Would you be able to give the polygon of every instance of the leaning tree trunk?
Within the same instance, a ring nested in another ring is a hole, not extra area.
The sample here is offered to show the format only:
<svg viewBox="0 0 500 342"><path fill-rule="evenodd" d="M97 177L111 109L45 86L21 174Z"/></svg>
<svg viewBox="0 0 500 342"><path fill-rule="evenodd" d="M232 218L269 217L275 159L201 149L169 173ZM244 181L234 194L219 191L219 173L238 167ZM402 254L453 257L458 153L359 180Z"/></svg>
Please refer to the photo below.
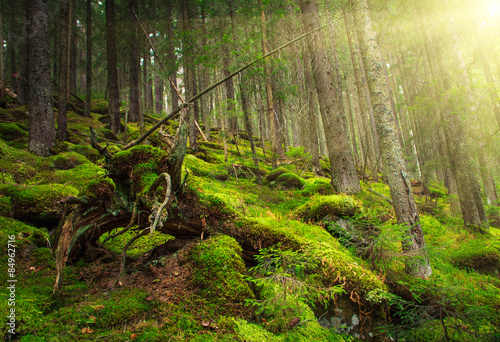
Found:
<svg viewBox="0 0 500 342"><path fill-rule="evenodd" d="M379 48L376 42L375 35L368 12L367 0L359 0L355 6L355 19L361 42L370 91L375 115L376 123L385 170L398 223L408 227L405 238L402 242L403 251L406 255L405 265L407 273L424 278L429 277L432 273L428 256L425 250L425 241L419 216L405 164L398 138L384 74L382 66Z"/></svg>
<svg viewBox="0 0 500 342"><path fill-rule="evenodd" d="M355 166L351 148L350 148L348 139L346 118L339 105L337 91L333 77L334 72L329 62L325 45L325 40L321 31L316 31L307 41L309 54L311 57L311 63L325 132L332 173L331 183L335 190L342 193L352 194L360 191L361 189ZM315 0L301 0L300 5L302 16L302 20L307 31L309 31L319 26L320 23L317 4Z"/></svg>

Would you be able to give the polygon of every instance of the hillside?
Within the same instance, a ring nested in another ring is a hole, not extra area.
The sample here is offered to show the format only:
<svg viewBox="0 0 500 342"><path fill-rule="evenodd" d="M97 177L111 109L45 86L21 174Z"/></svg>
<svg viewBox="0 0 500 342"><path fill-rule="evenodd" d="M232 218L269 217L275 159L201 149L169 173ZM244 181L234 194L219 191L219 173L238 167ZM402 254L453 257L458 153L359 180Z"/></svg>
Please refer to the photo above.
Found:
<svg viewBox="0 0 500 342"><path fill-rule="evenodd" d="M0 109L0 163L2 171L0 190L0 237L2 246L15 245L15 255L2 254L2 263L16 270L15 303L16 337L21 341L355 341L498 341L500 337L500 231L493 222L487 232L464 228L461 218L452 215L446 190L442 184L432 182L429 196L422 195L419 181L412 180L433 273L427 280L406 275L401 244L405 228L397 225L384 175L376 182L364 174L361 193L350 196L333 192L329 179L311 172L310 155L301 148L291 148L275 170L271 167L270 146L264 150L256 138L258 169L254 161L247 135L242 133L237 141L227 140L227 160L222 136L214 127L209 143L199 139L195 147L188 147L184 158L179 189L173 189L165 214L167 220L153 232L137 238L127 249L124 272L120 278L121 254L125 246L140 233L138 227L151 213L136 210L140 204L125 191L143 195L144 206L154 207L164 199L166 189L161 184L153 195L148 192L173 155L155 132L146 143L121 152L123 135L116 136L110 130L105 101L94 102L91 119L68 111L68 141L59 143L48 158L38 157L27 152L27 109L13 104ZM105 213L110 221L94 221L85 228L100 235L72 241L61 289L52 294L56 278L55 243L64 222L78 222L92 216L94 212ZM108 160L90 145L88 126L95 128L102 148L106 144L112 159ZM134 123L127 126L128 142L139 137L141 129ZM4 317L9 315L9 292L2 291L1 310ZM175 136L179 124L172 119L163 130ZM0 278L3 284L8 284L9 274L6 267ZM156 122L157 118L147 117L145 130ZM322 168L328 174L329 162L322 160ZM7 336L9 325L2 325L1 334ZM495 218L495 207L488 207L490 216ZM82 212L82 204L94 211ZM87 202L71 202L84 197Z"/></svg>

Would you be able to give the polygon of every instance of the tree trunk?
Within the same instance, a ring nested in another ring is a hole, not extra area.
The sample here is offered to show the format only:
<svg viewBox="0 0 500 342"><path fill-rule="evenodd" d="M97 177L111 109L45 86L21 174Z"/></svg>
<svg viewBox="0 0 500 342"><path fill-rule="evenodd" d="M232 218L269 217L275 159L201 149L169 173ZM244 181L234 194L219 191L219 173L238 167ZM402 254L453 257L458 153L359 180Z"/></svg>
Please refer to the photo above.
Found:
<svg viewBox="0 0 500 342"><path fill-rule="evenodd" d="M2 47L0 50L0 99L3 99L5 96L5 86L6 88L5 80L4 59L4 50ZM0 12L0 42L4 42L3 33L3 16L1 10ZM3 1L0 0L0 8L3 8Z"/></svg>
<svg viewBox="0 0 500 342"><path fill-rule="evenodd" d="M164 104L163 95L163 90L164 86L163 84L163 80L160 75L156 75L155 78L155 107L155 112L157 115L161 115L165 108Z"/></svg>
<svg viewBox="0 0 500 342"><path fill-rule="evenodd" d="M253 131L250 118L249 100L247 94L247 88L248 82L244 82L242 78L240 85L240 89L241 101L243 112L245 127L248 136L253 157L255 166L258 170L259 164L256 152L255 144L253 135Z"/></svg>
<svg viewBox="0 0 500 342"><path fill-rule="evenodd" d="M68 93L76 93L77 87L77 37L76 30L77 26L76 13L76 0L70 0L70 11L69 32L70 36L69 51L69 84Z"/></svg>
<svg viewBox="0 0 500 342"><path fill-rule="evenodd" d="M49 149L55 145L55 132L51 88L50 62L49 49L49 9L48 2L44 0L32 0L28 2L28 37L29 41L28 58L30 68L29 72L30 78L29 109L29 140L28 147L31 153L41 156L49 156Z"/></svg>
<svg viewBox="0 0 500 342"><path fill-rule="evenodd" d="M71 0L62 0L61 4L60 23L61 21L60 60L59 83L58 119L58 137L61 142L67 139L67 107L69 88L69 51L70 37L71 33L70 29L71 11L70 7L71 5Z"/></svg>
<svg viewBox="0 0 500 342"><path fill-rule="evenodd" d="M86 69L86 92L85 115L86 117L90 117L91 104L92 90L92 32L92 0L86 0L86 11L87 15L86 20L86 44L87 48L86 57L87 62Z"/></svg>
<svg viewBox="0 0 500 342"><path fill-rule="evenodd" d="M304 49L303 55L304 77L304 82L306 90L307 98L307 112L308 124L309 128L308 132L310 149L312 157L312 163L316 173L324 175L320 165L319 154L318 136L316 114L316 94L314 90L314 81L312 75L310 57Z"/></svg>
<svg viewBox="0 0 500 342"><path fill-rule="evenodd" d="M177 67L175 62L176 58L174 50L174 36L173 29L172 12L173 2L172 0L168 0L166 7L166 18L167 52L167 60L168 76L167 76L170 81L171 102L170 106L172 111L177 109L179 100L176 88L177 86Z"/></svg>
<svg viewBox="0 0 500 342"><path fill-rule="evenodd" d="M355 6L355 19L365 60L365 67L367 71L367 78L376 121L382 155L384 159L385 172L391 192L391 196L397 220L399 224L408 226L405 239L402 243L403 252L408 256L405 261L406 271L410 274L419 277L426 278L430 276L432 271L428 257L425 251L425 242L415 201L398 139L393 115L388 94L388 90L381 63L381 57L368 12L367 0L359 0Z"/></svg>
<svg viewBox="0 0 500 342"><path fill-rule="evenodd" d="M128 120L132 122L141 122L140 96L139 87L140 65L140 61L138 51L138 42L137 35L139 27L137 21L137 0L128 0L129 13L131 22L129 35L129 65L130 69L129 90L129 109Z"/></svg>
<svg viewBox="0 0 500 342"><path fill-rule="evenodd" d="M266 87L265 87L267 103L267 114L269 119L270 129L271 153L272 167L275 168L277 167L277 148L278 143L275 123L274 104L273 98L271 74L271 70L267 61L264 61L264 68ZM267 41L267 37L266 18L264 9L262 9L261 16L261 25L262 45L263 55L268 53ZM260 2L262 7L262 0Z"/></svg>
<svg viewBox="0 0 500 342"><path fill-rule="evenodd" d="M361 191L360 184L355 167L354 161L348 139L346 120L345 115L341 112L338 101L339 97L337 93L333 77L334 73L329 62L325 46L325 42L322 31L317 31L308 37L307 41L309 53L311 57L311 63L325 132L332 171L332 176L331 183L335 190L342 193L352 194ZM305 0L300 2L303 24L308 32L320 26L320 22L317 5L315 0Z"/></svg>
<svg viewBox="0 0 500 342"><path fill-rule="evenodd" d="M108 110L111 126L111 130L116 134L118 134L120 130L120 98L118 80L117 60L115 16L115 4L114 0L105 0L106 24L106 34L107 56L107 75L108 83L107 81L108 97Z"/></svg>

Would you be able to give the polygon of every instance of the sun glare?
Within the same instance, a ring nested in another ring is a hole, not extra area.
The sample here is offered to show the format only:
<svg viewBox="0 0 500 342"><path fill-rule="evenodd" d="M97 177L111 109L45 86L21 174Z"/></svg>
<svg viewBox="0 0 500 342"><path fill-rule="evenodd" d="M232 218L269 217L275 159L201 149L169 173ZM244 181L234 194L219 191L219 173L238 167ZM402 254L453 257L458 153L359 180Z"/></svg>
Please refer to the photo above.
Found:
<svg viewBox="0 0 500 342"><path fill-rule="evenodd" d="M500 13L500 3L496 1L492 2L491 2L488 9L489 11L490 16L494 18L498 18L497 17Z"/></svg>

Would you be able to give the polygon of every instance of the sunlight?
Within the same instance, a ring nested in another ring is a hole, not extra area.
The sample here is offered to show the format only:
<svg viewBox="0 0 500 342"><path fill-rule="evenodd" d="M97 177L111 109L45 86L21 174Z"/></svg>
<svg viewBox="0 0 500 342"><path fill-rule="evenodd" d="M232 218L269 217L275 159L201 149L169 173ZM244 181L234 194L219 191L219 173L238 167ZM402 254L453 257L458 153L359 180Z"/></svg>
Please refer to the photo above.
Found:
<svg viewBox="0 0 500 342"><path fill-rule="evenodd" d="M500 13L500 3L497 1L492 1L488 7L488 11L490 15L492 18L496 18Z"/></svg>

